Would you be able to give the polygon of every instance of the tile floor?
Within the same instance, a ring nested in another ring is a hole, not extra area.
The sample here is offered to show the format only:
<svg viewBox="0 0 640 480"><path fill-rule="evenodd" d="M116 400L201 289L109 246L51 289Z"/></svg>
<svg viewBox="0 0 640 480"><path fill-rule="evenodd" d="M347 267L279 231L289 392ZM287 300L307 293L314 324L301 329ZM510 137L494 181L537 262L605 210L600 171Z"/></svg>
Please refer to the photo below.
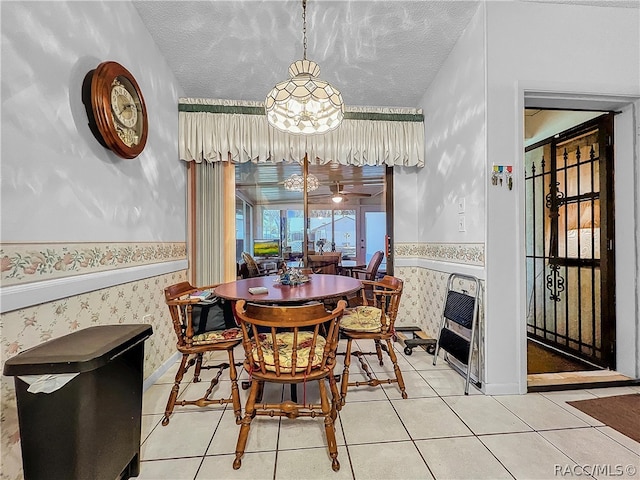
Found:
<svg viewBox="0 0 640 480"><path fill-rule="evenodd" d="M395 385L351 388L336 424L340 471L333 473L325 444L323 420L310 418L298 419L256 417L252 423L246 451L239 470L232 469L238 430L230 406L178 407L167 427L160 424L175 371L175 367L144 393L143 404L141 466L140 479L200 480L209 479L465 479L640 478L640 444L568 405L566 401L640 392L639 386L487 397L473 388L469 396L463 396L463 379L442 360L434 368L431 356L418 347L410 357L397 350L409 397L403 401ZM182 385L190 398L207 387L213 371L205 371L202 383ZM289 387L266 386L265 401L289 397ZM304 390L299 386L299 398L317 396L317 386L310 384ZM371 370L381 372L390 368L386 361L383 368L374 363ZM359 370L357 360L350 369L354 379ZM217 388L231 390L227 379ZM240 390L243 406L248 391ZM238 349L236 359L244 358ZM341 363L335 373L342 373Z"/></svg>

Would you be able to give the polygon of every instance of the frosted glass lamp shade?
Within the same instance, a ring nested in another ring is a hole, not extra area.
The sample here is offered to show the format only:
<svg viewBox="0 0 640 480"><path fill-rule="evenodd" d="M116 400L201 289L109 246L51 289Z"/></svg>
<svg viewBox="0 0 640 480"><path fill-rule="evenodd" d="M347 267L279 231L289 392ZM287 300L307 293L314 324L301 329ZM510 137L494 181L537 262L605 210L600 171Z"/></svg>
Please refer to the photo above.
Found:
<svg viewBox="0 0 640 480"><path fill-rule="evenodd" d="M302 192L304 189L304 176L296 174L292 174L291 176L284 180L284 188L291 191ZM319 189L319 181L314 175L310 174L307 177L307 192L313 191Z"/></svg>
<svg viewBox="0 0 640 480"><path fill-rule="evenodd" d="M344 115L344 106L340 92L328 83L316 78L321 68L314 62L306 59L294 62L289 68L290 79L279 83L270 91L265 100L265 109L268 122L275 128L282 131L295 134L319 134L328 132L338 127L342 122Z"/></svg>

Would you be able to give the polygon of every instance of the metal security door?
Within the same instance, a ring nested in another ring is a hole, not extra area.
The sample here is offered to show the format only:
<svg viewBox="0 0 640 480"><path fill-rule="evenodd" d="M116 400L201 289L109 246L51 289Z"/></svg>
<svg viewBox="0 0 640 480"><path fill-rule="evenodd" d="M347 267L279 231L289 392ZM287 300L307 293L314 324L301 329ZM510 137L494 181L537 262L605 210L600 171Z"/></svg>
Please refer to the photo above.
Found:
<svg viewBox="0 0 640 480"><path fill-rule="evenodd" d="M527 300L527 330L528 336L606 368L615 368L615 295L613 201L613 114L606 114L527 148L525 156Z"/></svg>

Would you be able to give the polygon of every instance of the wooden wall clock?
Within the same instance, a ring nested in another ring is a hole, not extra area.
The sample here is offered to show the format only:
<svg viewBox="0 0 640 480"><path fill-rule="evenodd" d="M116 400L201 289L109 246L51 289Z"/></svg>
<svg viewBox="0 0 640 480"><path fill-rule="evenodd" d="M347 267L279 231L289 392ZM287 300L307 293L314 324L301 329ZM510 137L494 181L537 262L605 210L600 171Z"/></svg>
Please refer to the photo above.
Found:
<svg viewBox="0 0 640 480"><path fill-rule="evenodd" d="M133 75L124 67L118 63L111 61L106 61L98 65L95 70L90 71L84 79L82 95L89 122L89 127L96 138L104 147L109 149L119 156L126 159L132 159L138 156L144 149L148 133L148 124L147 111L142 93Z"/></svg>

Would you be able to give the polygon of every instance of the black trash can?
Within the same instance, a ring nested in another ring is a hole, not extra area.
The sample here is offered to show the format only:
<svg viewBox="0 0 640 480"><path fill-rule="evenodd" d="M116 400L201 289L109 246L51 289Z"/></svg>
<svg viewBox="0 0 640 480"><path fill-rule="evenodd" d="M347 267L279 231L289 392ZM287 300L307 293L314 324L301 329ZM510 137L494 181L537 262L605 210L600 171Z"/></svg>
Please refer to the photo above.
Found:
<svg viewBox="0 0 640 480"><path fill-rule="evenodd" d="M8 360L4 366L4 375L15 377L15 382L24 474L26 480L44 479L49 480L109 480L134 477L139 475L144 342L152 333L152 326L144 324L119 324L90 327L47 342L25 351ZM52 375L77 374L72 380L51 393L32 393L27 390L30 384L18 377Z"/></svg>

